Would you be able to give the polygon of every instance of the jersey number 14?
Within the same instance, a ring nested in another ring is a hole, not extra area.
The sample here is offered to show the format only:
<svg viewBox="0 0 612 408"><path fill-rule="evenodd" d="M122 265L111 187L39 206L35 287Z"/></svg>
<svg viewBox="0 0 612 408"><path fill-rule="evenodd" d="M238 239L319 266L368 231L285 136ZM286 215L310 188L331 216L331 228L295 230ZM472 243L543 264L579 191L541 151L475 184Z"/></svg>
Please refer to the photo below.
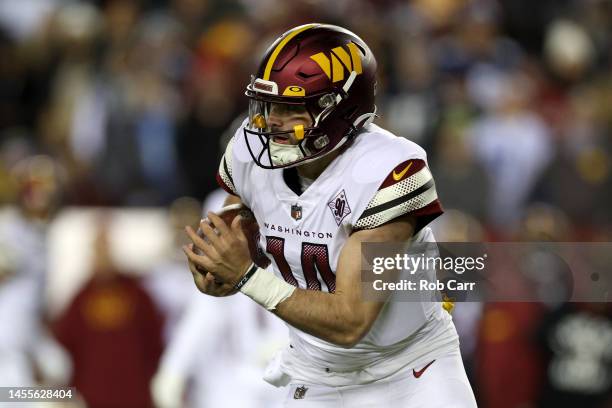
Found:
<svg viewBox="0 0 612 408"><path fill-rule="evenodd" d="M302 269L306 282L306 289L311 290L321 290L321 283L317 276L319 275L330 293L335 292L335 275L331 268L329 260L329 253L327 245L303 242L301 250L301 261ZM300 287L285 257L284 251L285 239L280 237L266 236L266 252L272 255L285 281L297 287Z"/></svg>

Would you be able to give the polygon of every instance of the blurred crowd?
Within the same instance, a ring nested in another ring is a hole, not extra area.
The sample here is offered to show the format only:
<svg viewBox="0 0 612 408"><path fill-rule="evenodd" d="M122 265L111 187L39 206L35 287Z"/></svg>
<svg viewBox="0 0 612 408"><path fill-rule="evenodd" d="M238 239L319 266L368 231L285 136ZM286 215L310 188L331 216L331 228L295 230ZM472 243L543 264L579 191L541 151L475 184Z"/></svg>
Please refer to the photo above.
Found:
<svg viewBox="0 0 612 408"><path fill-rule="evenodd" d="M612 197L610 133L612 127L611 6L608 0L511 1L497 0L364 0L360 1L196 0L103 0L84 2L53 0L0 1L0 45L3 57L0 66L0 201L11 201L10 168L22 157L40 152L51 156L65 169L66 205L165 206L182 195L202 199L215 188L214 176L221 148L221 136L246 107L244 87L267 45L286 28L310 21L335 22L355 31L371 46L379 62L378 104L379 124L426 147L444 205L474 216L492 239L514 239L518 224L533 202L550 203L552 212L569 224L567 240L604 240L610 236Z"/></svg>
<svg viewBox="0 0 612 408"><path fill-rule="evenodd" d="M217 189L214 177L225 142L247 107L244 89L266 47L287 28L312 21L339 24L357 33L370 45L379 63L378 124L425 147L446 214L436 224L439 241L612 241L612 1L608 0L131 0L0 0L0 207L19 211L0 220L0 301L14 306L0 309L0 325L15 317L8 310L36 313L36 305L20 310L19 301L44 290L44 228L63 207L150 207L167 209L174 223L187 201L191 212ZM586 339L612 337L611 308L577 304L551 309L538 304L470 306L458 305L456 319L473 385L482 407L513 408L583 405L602 408L612 405L612 350L595 341L598 353L585 355L582 349L595 350ZM163 316L137 283L119 279L113 268L98 268L65 313L67 317L101 283L115 279L150 316L147 338L153 338L147 359L159 360ZM84 338L78 318L63 317L53 328L67 350ZM563 316L570 316L588 334L573 341L566 335L554 341ZM17 236L23 252L37 252L42 256L20 264L29 254L7 251ZM25 346L27 342L0 334L0 347ZM104 325L120 325L122 318L109 315L100 306ZM149 395L135 397L132 407L150 404ZM581 356L579 361L555 363L555 356ZM102 305L122 304L104 291ZM135 329L123 337L126 344L142 336ZM154 367L147 365L137 375L152 377ZM116 348L92 341L112 356ZM14 276L19 269L29 270L20 283ZM103 245L104 228L101 223L99 244ZM586 395L588 399L571 399L573 394ZM95 374L84 381L99 382ZM574 380L567 372L580 372Z"/></svg>

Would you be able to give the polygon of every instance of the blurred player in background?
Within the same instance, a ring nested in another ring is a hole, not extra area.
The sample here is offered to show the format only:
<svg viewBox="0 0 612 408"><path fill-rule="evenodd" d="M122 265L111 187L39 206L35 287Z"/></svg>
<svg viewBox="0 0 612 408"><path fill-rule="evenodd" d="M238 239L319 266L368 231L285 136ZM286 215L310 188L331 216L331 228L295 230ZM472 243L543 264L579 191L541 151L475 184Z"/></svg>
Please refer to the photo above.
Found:
<svg viewBox="0 0 612 408"><path fill-rule="evenodd" d="M279 320L264 311L246 297L235 297L230 303L199 295L192 299L161 359L160 365L152 383L152 396L158 408L211 407L222 406L248 408L267 408L280 407L284 392L262 381L261 376L267 362L286 342L286 329Z"/></svg>
<svg viewBox="0 0 612 408"><path fill-rule="evenodd" d="M52 384L62 383L69 374L70 367L67 355L48 334L45 322L45 287L47 275L47 228L60 206L65 172L51 157L43 155L22 157L12 168L10 181L15 193L15 206L5 207L0 214L0 386L34 386L41 383Z"/></svg>
<svg viewBox="0 0 612 408"><path fill-rule="evenodd" d="M406 139L398 137L372 123L375 117L376 62L367 45L352 32L333 25L309 24L287 31L268 48L256 76L252 77L246 93L250 100L249 116L231 140L219 168L218 181L230 195L226 203L243 203L253 211L261 230L260 243L273 260L273 266L263 270L251 262L245 237L240 229L240 216L229 226L213 213L208 214L217 231L206 222L200 224L206 241L187 228L192 242L205 254L196 256L192 247L184 247L196 284L203 293L223 297L239 290L290 325L290 345L269 365L265 379L275 385L290 385L286 406L323 407L421 406L426 407L475 407L476 403L460 357L458 337L449 314L436 302L407 303L365 301L361 299L361 242L433 242L433 235L427 224L442 213L424 149Z"/></svg>
<svg viewBox="0 0 612 408"><path fill-rule="evenodd" d="M195 199L188 197L181 197L173 202L167 209L169 233L171 237L168 251L162 262L158 262L152 267L151 272L143 281L146 289L150 293L164 315L164 344L168 344L171 340L184 313L192 297L198 294L197 289L193 287L193 283L184 272L184 255L181 249L187 240L184 233L184 225L197 225L201 217L201 204Z"/></svg>
<svg viewBox="0 0 612 408"><path fill-rule="evenodd" d="M162 339L163 317L139 280L127 274L115 263L110 251L110 219L108 214L102 214L97 221L94 245L93 274L78 292L54 325L55 333L58 339L70 353L74 367L70 384L78 389L90 408L117 407L153 407L149 389L149 384L159 361L163 347Z"/></svg>

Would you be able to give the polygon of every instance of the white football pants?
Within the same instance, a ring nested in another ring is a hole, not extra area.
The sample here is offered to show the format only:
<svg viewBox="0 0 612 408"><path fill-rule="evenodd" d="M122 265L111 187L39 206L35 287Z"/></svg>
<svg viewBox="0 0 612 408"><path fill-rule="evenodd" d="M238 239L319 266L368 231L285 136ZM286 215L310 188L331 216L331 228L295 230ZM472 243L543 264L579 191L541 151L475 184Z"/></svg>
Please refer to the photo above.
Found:
<svg viewBox="0 0 612 408"><path fill-rule="evenodd" d="M407 367L389 377L370 384L354 386L334 387L296 383L288 384L289 392L285 400L285 407L290 408L379 408L472 408L477 407L474 395L466 375L459 351L454 351L422 367Z"/></svg>

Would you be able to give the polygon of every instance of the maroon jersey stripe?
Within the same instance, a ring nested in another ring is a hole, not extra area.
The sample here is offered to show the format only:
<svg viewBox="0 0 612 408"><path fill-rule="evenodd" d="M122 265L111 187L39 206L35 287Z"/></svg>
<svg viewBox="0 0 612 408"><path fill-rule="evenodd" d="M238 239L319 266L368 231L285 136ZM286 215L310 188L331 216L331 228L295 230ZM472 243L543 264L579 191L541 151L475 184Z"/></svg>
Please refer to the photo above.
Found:
<svg viewBox="0 0 612 408"><path fill-rule="evenodd" d="M230 187L226 185L219 173L217 172L216 176L216 180L219 186L228 193L234 195L238 195L237 192L233 191Z"/></svg>

